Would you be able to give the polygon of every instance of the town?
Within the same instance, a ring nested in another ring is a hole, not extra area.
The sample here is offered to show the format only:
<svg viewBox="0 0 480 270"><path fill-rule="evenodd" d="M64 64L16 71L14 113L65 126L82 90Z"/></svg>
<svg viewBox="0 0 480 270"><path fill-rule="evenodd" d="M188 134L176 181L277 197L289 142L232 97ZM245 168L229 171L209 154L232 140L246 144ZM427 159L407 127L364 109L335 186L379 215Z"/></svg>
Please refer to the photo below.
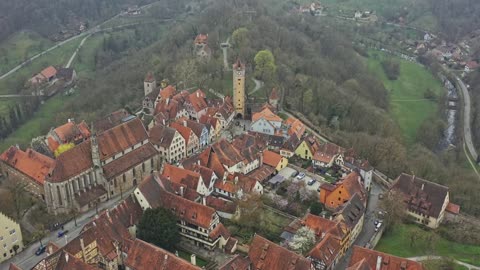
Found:
<svg viewBox="0 0 480 270"><path fill-rule="evenodd" d="M38 141L35 148L22 149L14 145L0 155L2 175L9 181L26 191L47 209L51 216L69 216L63 224L51 223L52 232L47 232L30 247L23 246L20 225L5 215L0 215L2 250L0 260L10 262L9 269L268 269L424 269L420 262L373 250L388 223L400 212L407 215L409 220L430 228L437 228L444 220L455 219L461 208L449 200L449 188L405 172L392 181L376 170L352 148L347 149L333 143L318 133L307 123L282 109L282 92L272 88L267 102L259 104L247 103L245 86L248 75L241 58L232 64L232 95L211 97L201 89L182 90L151 72L145 75L143 109L137 114L121 109L91 123L68 118L63 125L53 128ZM162 209L171 215L180 239L170 250L157 246L148 239L143 222L156 209ZM208 34L199 34L194 42L198 57L209 57ZM380 207L382 201L395 204L390 208ZM24 256L24 261L14 261L17 256ZM51 80L41 72L40 79Z"/></svg>

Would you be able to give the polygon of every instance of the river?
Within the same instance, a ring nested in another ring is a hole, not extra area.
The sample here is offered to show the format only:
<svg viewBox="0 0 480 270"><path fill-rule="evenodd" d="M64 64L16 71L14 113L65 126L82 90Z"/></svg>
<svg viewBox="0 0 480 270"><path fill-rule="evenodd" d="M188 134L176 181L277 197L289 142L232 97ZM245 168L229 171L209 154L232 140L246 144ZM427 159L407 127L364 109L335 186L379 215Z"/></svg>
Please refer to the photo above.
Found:
<svg viewBox="0 0 480 270"><path fill-rule="evenodd" d="M457 112L458 94L457 90L453 84L446 78L442 78L444 85L447 90L447 100L446 117L447 125L444 131L442 140L439 143L439 150L442 151L447 149L452 146L454 147L456 142L456 130Z"/></svg>

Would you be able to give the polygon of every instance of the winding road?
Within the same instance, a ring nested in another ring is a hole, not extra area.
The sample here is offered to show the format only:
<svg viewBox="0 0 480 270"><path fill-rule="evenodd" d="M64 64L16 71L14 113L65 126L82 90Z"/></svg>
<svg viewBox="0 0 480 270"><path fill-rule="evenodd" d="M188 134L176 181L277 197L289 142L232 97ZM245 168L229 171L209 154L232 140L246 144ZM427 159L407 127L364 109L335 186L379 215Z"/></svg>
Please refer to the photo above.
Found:
<svg viewBox="0 0 480 270"><path fill-rule="evenodd" d="M472 138L471 121L471 104L470 95L467 88L463 82L463 81L456 77L457 82L462 94L464 107L463 116L463 126L464 140L467 148L471 156L475 159L474 161L475 163L478 157L478 154L474 146Z"/></svg>

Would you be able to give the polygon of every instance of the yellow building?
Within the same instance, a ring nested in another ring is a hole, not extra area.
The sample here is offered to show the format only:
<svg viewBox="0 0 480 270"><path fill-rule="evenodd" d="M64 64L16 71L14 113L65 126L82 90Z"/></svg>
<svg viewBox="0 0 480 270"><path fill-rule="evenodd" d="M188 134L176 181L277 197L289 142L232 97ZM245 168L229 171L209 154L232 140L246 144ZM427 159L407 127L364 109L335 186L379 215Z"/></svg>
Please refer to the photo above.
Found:
<svg viewBox="0 0 480 270"><path fill-rule="evenodd" d="M288 159L284 157L279 154L269 150L265 150L263 153L263 163L275 168L276 172L278 172L284 168L287 167L288 163Z"/></svg>
<svg viewBox="0 0 480 270"><path fill-rule="evenodd" d="M245 117L245 66L240 60L236 60L238 61L233 65L233 98L235 111L237 116Z"/></svg>
<svg viewBox="0 0 480 270"><path fill-rule="evenodd" d="M0 212L0 262L8 259L12 257L17 253L23 250L23 241L21 229L19 224L12 219Z"/></svg>

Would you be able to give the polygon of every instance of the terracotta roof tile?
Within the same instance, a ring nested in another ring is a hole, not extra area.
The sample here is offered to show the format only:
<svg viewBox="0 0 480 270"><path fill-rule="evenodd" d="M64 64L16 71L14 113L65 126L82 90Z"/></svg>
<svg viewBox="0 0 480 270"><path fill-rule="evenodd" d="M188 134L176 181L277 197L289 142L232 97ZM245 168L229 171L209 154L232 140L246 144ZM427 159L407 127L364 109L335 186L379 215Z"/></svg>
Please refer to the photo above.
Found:
<svg viewBox="0 0 480 270"><path fill-rule="evenodd" d="M185 141L187 145L190 140L191 136L196 136L190 128L176 122L172 123L169 127L173 128L179 132L185 140Z"/></svg>
<svg viewBox="0 0 480 270"><path fill-rule="evenodd" d="M257 169L249 173L248 176L252 178L261 183L262 183L267 180L272 176L275 171L275 168L269 166L263 165Z"/></svg>
<svg viewBox="0 0 480 270"><path fill-rule="evenodd" d="M213 179L214 176L216 176L213 170L207 167L200 165L196 164L192 164L194 165L189 168L190 170L200 174L206 186L209 187L212 179Z"/></svg>
<svg viewBox="0 0 480 270"><path fill-rule="evenodd" d="M119 153L131 147L148 139L148 135L144 126L141 120L137 116L135 118L129 121L125 122L106 131L98 135L98 143L100 155L100 158L102 161L107 159L118 153Z"/></svg>
<svg viewBox="0 0 480 270"><path fill-rule="evenodd" d="M448 187L414 176L402 173L395 181L391 189L392 190L399 192L403 195L408 208L415 211L420 212L432 217L438 218L442 210L443 205L449 191Z"/></svg>
<svg viewBox="0 0 480 270"><path fill-rule="evenodd" d="M357 192L362 202L366 202L365 194L365 190L360 182L361 176L356 172L352 172L349 174L343 179L338 182L337 181L337 185L342 184L349 193L350 197L349 199L355 195Z"/></svg>
<svg viewBox="0 0 480 270"><path fill-rule="evenodd" d="M347 268L346 270L375 270L369 266L365 258L363 258L355 264Z"/></svg>
<svg viewBox="0 0 480 270"><path fill-rule="evenodd" d="M276 168L277 165L281 162L282 158L282 156L277 153L267 150L266 149L263 153L263 163L273 167Z"/></svg>
<svg viewBox="0 0 480 270"><path fill-rule="evenodd" d="M173 85L169 85L163 89L160 90L159 95L162 99L170 99L175 95L176 91L175 87L171 86Z"/></svg>
<svg viewBox="0 0 480 270"><path fill-rule="evenodd" d="M199 270L202 268L192 265L186 261L165 250L143 241L138 239L136 239L128 250L126 262L125 263L127 267L133 270L148 270L152 269L163 270L172 270L176 269L181 270Z"/></svg>
<svg viewBox="0 0 480 270"><path fill-rule="evenodd" d="M197 190L199 183L201 179L201 175L199 173L185 169L174 166L169 164L165 164L164 167L163 171L161 175L169 180L173 182L182 184L194 190Z"/></svg>
<svg viewBox="0 0 480 270"><path fill-rule="evenodd" d="M55 165L55 161L49 157L43 155L31 149L27 149L25 152L18 148L13 146L10 147L10 148L0 155L0 159L5 163L26 175L32 179L40 185L44 184L45 180L52 171Z"/></svg>
<svg viewBox="0 0 480 270"><path fill-rule="evenodd" d="M230 236L230 232L225 228L223 224L220 223L210 232L209 237L214 240L221 236L225 239L228 239Z"/></svg>
<svg viewBox="0 0 480 270"><path fill-rule="evenodd" d="M221 212L233 214L235 213L237 208L237 204L234 202L219 198L213 196L209 196L207 197L206 198L206 202L207 206L209 206Z"/></svg>
<svg viewBox="0 0 480 270"><path fill-rule="evenodd" d="M197 113L201 111L206 109L208 106L206 100L205 101L206 96L204 92L201 90L199 89L189 95L187 99L190 104L191 104L193 108Z"/></svg>
<svg viewBox="0 0 480 270"><path fill-rule="evenodd" d="M446 212L447 211L454 214L459 214L460 210L460 206L456 204L454 204L450 202L449 202L446 208Z"/></svg>
<svg viewBox="0 0 480 270"><path fill-rule="evenodd" d="M84 142L65 152L64 152L57 157L55 167L52 172L51 177L47 180L50 182L60 182L65 181L83 172L88 170L93 167L93 163L91 155L91 146L90 139Z"/></svg>
<svg viewBox="0 0 480 270"><path fill-rule="evenodd" d="M170 119L174 119L176 118L178 113L182 111L183 108L181 104L177 101L173 99L161 99L157 104L155 108L154 113L156 115L160 113L162 113Z"/></svg>
<svg viewBox="0 0 480 270"><path fill-rule="evenodd" d="M342 245L341 247L340 239L336 237L329 233L320 241L320 242L316 244L314 248L309 252L308 256L316 260L321 261L326 264L327 269L330 268L335 260L339 255Z"/></svg>
<svg viewBox="0 0 480 270"><path fill-rule="evenodd" d="M225 262L223 265L219 266L219 270L250 270L251 264L251 263L249 259L238 254L231 259ZM225 250L229 250L226 245Z"/></svg>
<svg viewBox="0 0 480 270"><path fill-rule="evenodd" d="M40 74L44 76L45 78L49 78L55 76L57 72L56 68L52 66L50 66L46 68L41 71Z"/></svg>
<svg viewBox="0 0 480 270"><path fill-rule="evenodd" d="M187 125L195 134L198 138L200 138L202 134L203 129L207 127L204 124L196 122L197 121L189 120L185 120ZM181 124L180 122L179 124Z"/></svg>
<svg viewBox="0 0 480 270"><path fill-rule="evenodd" d="M352 229L356 226L361 218L364 214L365 210L364 202L361 199L359 194L355 193L350 199L349 201L342 206L342 208L339 213L340 213L343 218L344 219L342 219L349 228Z"/></svg>
<svg viewBox="0 0 480 270"><path fill-rule="evenodd" d="M81 191L77 194L75 194L75 199L79 205L80 207L84 207L90 203L95 201L100 198L108 192L105 189L102 185L99 185L95 186L91 187L93 188L88 189L85 191Z"/></svg>
<svg viewBox="0 0 480 270"><path fill-rule="evenodd" d="M173 128L168 127L161 125L156 125L149 130L149 133L150 141L154 144L164 148L169 148L172 143L174 138L177 131Z"/></svg>
<svg viewBox="0 0 480 270"><path fill-rule="evenodd" d="M311 264L309 260L270 241L256 234L250 246L249 253L249 257L252 262L254 269L269 270L311 270Z"/></svg>
<svg viewBox="0 0 480 270"><path fill-rule="evenodd" d="M270 109L266 108L260 112L256 113L253 114L252 118L252 122L256 122L258 120L262 118L268 121L276 121L280 122L284 121L277 115L273 113Z"/></svg>
<svg viewBox="0 0 480 270"><path fill-rule="evenodd" d="M316 235L318 237L322 237L328 232L336 226L336 222L332 220L326 219L322 217L310 214L307 214L302 223L307 227L311 229Z"/></svg>
<svg viewBox="0 0 480 270"><path fill-rule="evenodd" d="M398 257L388 254L373 250L368 249L358 246L354 246L352 255L349 264L350 267L363 260L368 264L371 269L377 269L377 265L380 261L381 263L382 270L423 270L421 263Z"/></svg>
<svg viewBox="0 0 480 270"><path fill-rule="evenodd" d="M90 136L90 132L88 126L83 120L80 124L76 125L74 121L70 121L63 125L58 127L53 130L57 135L59 137L61 145L62 144L72 142L76 142L87 138Z"/></svg>
<svg viewBox="0 0 480 270"><path fill-rule="evenodd" d="M94 123L94 128L97 133L97 134L101 133L118 125L119 125L131 117L132 117L125 109L121 109L111 113L103 118L98 120Z"/></svg>
<svg viewBox="0 0 480 270"><path fill-rule="evenodd" d="M214 152L218 155L218 157L222 164L224 164L230 167L235 165L244 160L244 159L239 152L233 145L223 138L218 141L212 145L212 148Z"/></svg>

